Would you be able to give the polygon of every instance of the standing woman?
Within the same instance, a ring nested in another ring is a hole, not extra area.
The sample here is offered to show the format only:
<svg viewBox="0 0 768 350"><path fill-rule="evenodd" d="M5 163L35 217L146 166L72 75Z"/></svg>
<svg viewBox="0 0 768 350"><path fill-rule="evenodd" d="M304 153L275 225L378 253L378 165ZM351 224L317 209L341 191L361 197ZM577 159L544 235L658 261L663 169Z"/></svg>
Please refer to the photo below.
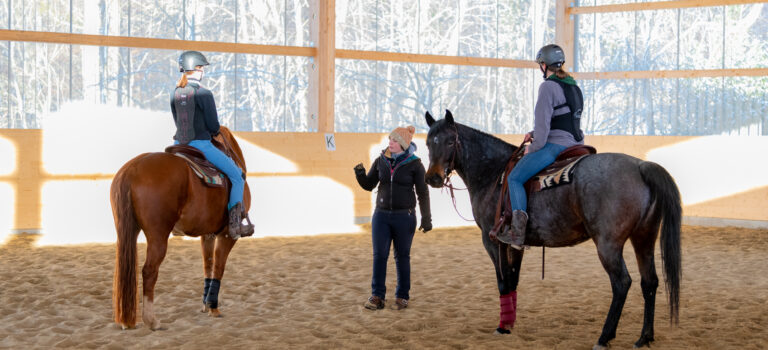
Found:
<svg viewBox="0 0 768 350"><path fill-rule="evenodd" d="M170 105L176 127L175 143L192 146L202 152L206 159L214 165L228 177L231 183L231 187L227 209L229 219L228 230L230 237L236 240L242 236L249 236L253 234L255 227L251 224L243 224L242 219L248 216L244 211L243 198L245 175L233 160L211 143L212 136L218 135L220 126L214 99L211 91L201 86L200 82L204 75L203 67L210 64L203 54L197 51L186 51L178 58L179 70L183 73L171 97Z"/></svg>
<svg viewBox="0 0 768 350"><path fill-rule="evenodd" d="M583 143L583 133L580 127L580 120L583 107L583 98L582 93L575 80L562 68L565 58L562 48L557 45L551 44L543 47L539 50L536 59L545 80L539 87L538 98L534 111L534 130L526 134L524 142L531 141L530 145L526 147L524 156L516 165L507 177L512 211L511 224L497 237L499 241L506 243L520 251L523 247L528 218L527 209L527 196L523 184L534 175L554 162L559 153L569 147Z"/></svg>
<svg viewBox="0 0 768 350"><path fill-rule="evenodd" d="M408 306L410 283L410 250L416 227L415 207L417 194L421 215L421 224L418 228L426 233L432 229L428 189L425 180L425 169L420 160L415 154L416 146L411 141L416 129L412 125L405 128L396 128L389 136L389 145L373 163L367 175L362 162L354 167L357 181L364 190L371 191L378 185L376 205L372 220L373 265L372 294L365 303L364 307L371 310L383 309L385 305L386 286L385 286L387 262L391 244L394 244L397 279L395 309L400 310Z"/></svg>

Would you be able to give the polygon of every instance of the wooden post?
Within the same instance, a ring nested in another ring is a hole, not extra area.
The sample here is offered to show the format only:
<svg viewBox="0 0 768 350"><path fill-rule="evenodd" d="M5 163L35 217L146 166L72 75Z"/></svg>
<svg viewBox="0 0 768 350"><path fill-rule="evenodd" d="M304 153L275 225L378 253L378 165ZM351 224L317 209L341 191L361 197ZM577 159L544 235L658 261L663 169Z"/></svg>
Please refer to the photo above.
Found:
<svg viewBox="0 0 768 350"><path fill-rule="evenodd" d="M43 179L44 173L42 158L42 130L27 130L19 129L17 130L5 130L3 136L8 137L15 147L17 155L15 172L6 177L13 186L15 182L15 205L13 221L10 234L27 233L35 234L42 233L42 217L41 208ZM23 152L24 158L19 157Z"/></svg>
<svg viewBox="0 0 768 350"><path fill-rule="evenodd" d="M574 34L575 30L574 25L574 21L570 12L572 6L574 6L574 0L557 0L556 5L556 18L555 41L557 45L561 46L567 59L562 67L569 72L574 65L575 54L574 47Z"/></svg>
<svg viewBox="0 0 768 350"><path fill-rule="evenodd" d="M335 63L336 50L335 45L335 0L313 0L311 5L313 14L311 31L312 39L318 49L311 65L310 86L315 88L310 88L309 107L310 125L316 124L318 133L334 133L334 125Z"/></svg>

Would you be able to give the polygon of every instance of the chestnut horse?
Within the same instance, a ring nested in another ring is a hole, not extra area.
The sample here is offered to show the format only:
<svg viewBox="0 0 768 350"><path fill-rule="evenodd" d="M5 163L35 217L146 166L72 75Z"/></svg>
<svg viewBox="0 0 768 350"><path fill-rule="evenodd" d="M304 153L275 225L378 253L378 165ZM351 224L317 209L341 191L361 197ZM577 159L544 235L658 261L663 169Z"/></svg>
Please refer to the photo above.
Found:
<svg viewBox="0 0 768 350"><path fill-rule="evenodd" d="M654 264L654 247L661 227L660 245L663 269L668 293L671 322L677 322L678 318L681 271L681 249L680 245L681 213L680 193L673 179L666 170L657 164L619 153L600 153L583 158L573 169L573 181L569 184L529 194L528 207L529 218L525 241L529 246L566 247L590 240L595 243L599 259L610 279L613 295L609 311L595 349L604 349L615 336L617 327L631 282L622 254L625 241L630 240L634 249L641 277L641 288L645 303L642 331L636 347L648 345L654 340L653 320L658 279ZM502 323L496 332L507 334L514 323L520 267L524 252L492 240L488 233L493 227L497 200L499 196L499 181L510 157L517 148L493 136L455 122L449 110L444 119L436 121L427 111L425 118L430 127L427 138L430 164L425 176L426 182L433 187L441 187L454 169L468 187L474 218L482 231L482 241L495 267L502 312Z"/></svg>
<svg viewBox="0 0 768 350"><path fill-rule="evenodd" d="M117 240L113 286L113 306L115 322L126 328L132 328L136 325L138 297L137 288L137 240L139 231L143 231L147 242L146 259L142 270L143 284L143 299L142 318L145 325L154 330L160 326L153 309L154 290L159 268L166 254L169 235L173 232L201 238L204 276L203 311L214 317L221 316L218 307L218 292L228 255L235 242L228 234L227 206L229 191L227 187L206 187L190 168L187 161L170 153L156 152L142 154L127 162L116 174L111 185L110 197L117 234ZM212 142L222 144L225 151L245 173L246 169L241 149L230 131L222 126L219 133ZM250 204L250 191L246 182L243 203L247 213Z"/></svg>

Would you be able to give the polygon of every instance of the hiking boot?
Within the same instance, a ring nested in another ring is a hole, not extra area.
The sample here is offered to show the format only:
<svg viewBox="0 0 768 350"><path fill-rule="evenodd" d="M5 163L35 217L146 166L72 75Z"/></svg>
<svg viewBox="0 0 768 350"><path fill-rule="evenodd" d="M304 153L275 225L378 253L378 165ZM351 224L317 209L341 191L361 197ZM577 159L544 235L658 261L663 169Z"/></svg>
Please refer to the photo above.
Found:
<svg viewBox="0 0 768 350"><path fill-rule="evenodd" d="M392 308L396 310L400 310L404 309L408 307L408 300L406 299L400 298L396 298L396 300Z"/></svg>
<svg viewBox="0 0 768 350"><path fill-rule="evenodd" d="M229 210L229 222L228 227L229 235L233 240L237 240L241 237L245 237L250 236L254 233L254 225L250 221L247 214L243 215L243 210L242 203L239 202ZM247 224L242 223L243 218L246 218Z"/></svg>
<svg viewBox="0 0 768 350"><path fill-rule="evenodd" d="M513 211L510 225L506 227L497 237L498 240L509 245L513 248L519 250L523 250L523 245L525 238L525 234L527 227L528 216L526 212L521 210Z"/></svg>
<svg viewBox="0 0 768 350"><path fill-rule="evenodd" d="M369 299L365 302L364 307L367 309L372 310L376 310L383 309L385 306L385 300L377 296L373 295L368 298Z"/></svg>

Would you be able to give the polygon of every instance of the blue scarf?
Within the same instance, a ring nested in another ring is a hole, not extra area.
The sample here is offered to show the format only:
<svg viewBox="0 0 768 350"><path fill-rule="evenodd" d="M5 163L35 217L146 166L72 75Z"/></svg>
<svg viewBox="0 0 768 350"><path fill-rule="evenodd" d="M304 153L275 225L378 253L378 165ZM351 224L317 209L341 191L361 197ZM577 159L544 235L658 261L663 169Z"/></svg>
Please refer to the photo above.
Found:
<svg viewBox="0 0 768 350"><path fill-rule="evenodd" d="M409 147L406 151L400 153L394 154L391 153L388 148L382 151L382 156L388 163L392 172L396 167L404 165L419 158L414 154L417 148L415 144L411 143Z"/></svg>

